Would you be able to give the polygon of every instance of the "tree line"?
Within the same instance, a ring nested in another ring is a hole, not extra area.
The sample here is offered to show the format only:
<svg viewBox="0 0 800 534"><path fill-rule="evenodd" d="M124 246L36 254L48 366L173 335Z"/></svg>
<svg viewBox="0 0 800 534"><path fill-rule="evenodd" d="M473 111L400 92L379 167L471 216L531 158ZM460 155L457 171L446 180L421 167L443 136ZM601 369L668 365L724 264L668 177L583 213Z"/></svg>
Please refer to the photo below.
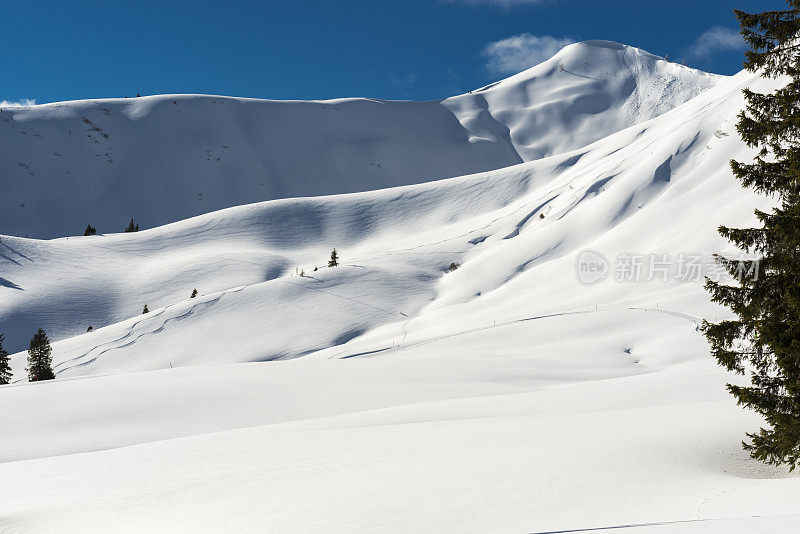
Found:
<svg viewBox="0 0 800 534"><path fill-rule="evenodd" d="M127 233L134 232L139 232L139 225L132 217L124 231ZM86 236L92 236L97 234L97 229L93 226L88 223L83 235Z"/></svg>
<svg viewBox="0 0 800 534"><path fill-rule="evenodd" d="M38 329L31 340L28 349L28 364L26 371L30 382L55 379L55 374L52 368L52 348L48 337L46 333L43 329ZM3 347L5 336L0 333L0 384L8 384L12 377L9 354Z"/></svg>

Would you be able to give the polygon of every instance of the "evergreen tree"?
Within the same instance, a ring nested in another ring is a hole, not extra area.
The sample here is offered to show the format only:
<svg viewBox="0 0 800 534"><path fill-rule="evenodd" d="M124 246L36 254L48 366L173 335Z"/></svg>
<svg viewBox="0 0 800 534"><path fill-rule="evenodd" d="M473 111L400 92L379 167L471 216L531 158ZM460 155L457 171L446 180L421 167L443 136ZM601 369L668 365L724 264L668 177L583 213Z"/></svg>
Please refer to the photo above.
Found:
<svg viewBox="0 0 800 534"><path fill-rule="evenodd" d="M11 378L12 374L10 366L9 356L7 351L3 348L4 336L3 334L0 334L0 384L8 384Z"/></svg>
<svg viewBox="0 0 800 534"><path fill-rule="evenodd" d="M190 298L194 298L197 297L198 293L197 289L194 289L192 293L191 294Z"/></svg>
<svg viewBox="0 0 800 534"><path fill-rule="evenodd" d="M328 267L334 267L339 265L338 261L339 259L338 253L336 249L334 248L331 253L329 262L328 263Z"/></svg>
<svg viewBox="0 0 800 534"><path fill-rule="evenodd" d="M731 162L733 173L744 186L775 198L777 206L769 212L755 211L760 227L741 229L721 227L719 232L739 248L757 259L737 260L720 257L716 258L736 280L732 286L709 280L705 283L714 301L730 308L736 316L736 320L725 320L715 324L704 322L703 328L715 358L721 366L740 374L750 373L750 384L746 386L728 385L727 389L736 397L739 404L762 414L767 424L756 433L746 434L751 441L742 444L753 458L772 464L788 464L791 470L800 465L800 35L800 0L787 0L790 9L753 14L735 11L750 50L746 54L745 68L769 78L786 77L788 83L771 93L763 94L745 89L746 109L740 114L737 129L746 145L760 149L752 163Z"/></svg>
<svg viewBox="0 0 800 534"><path fill-rule="evenodd" d="M145 304L143 309L142 314L144 314L149 313L149 309L147 305L148 304Z"/></svg>
<svg viewBox="0 0 800 534"><path fill-rule="evenodd" d="M85 228L84 236L87 236L96 235L96 228L90 225L87 225L86 230Z"/></svg>
<svg viewBox="0 0 800 534"><path fill-rule="evenodd" d="M139 231L139 227L138 223L135 222L133 218L132 217L129 223L129 224L125 230L126 233L131 232L137 232Z"/></svg>
<svg viewBox="0 0 800 534"><path fill-rule="evenodd" d="M44 330L39 329L33 337L30 343L28 351L28 366L27 370L30 382L54 379L55 375L51 367L51 357L52 349L48 338Z"/></svg>

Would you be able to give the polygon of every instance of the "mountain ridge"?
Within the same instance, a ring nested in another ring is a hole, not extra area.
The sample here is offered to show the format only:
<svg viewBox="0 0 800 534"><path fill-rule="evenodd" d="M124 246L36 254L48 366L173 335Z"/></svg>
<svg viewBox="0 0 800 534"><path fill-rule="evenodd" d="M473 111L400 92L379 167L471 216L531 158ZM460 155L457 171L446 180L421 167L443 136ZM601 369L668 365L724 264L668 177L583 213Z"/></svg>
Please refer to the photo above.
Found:
<svg viewBox="0 0 800 534"><path fill-rule="evenodd" d="M121 231L132 216L147 228L236 205L272 199L345 193L411 184L497 169L578 148L632 124L654 117L715 85L721 78L666 62L629 46L618 49L584 43L569 46L547 61L486 89L437 101L417 102L355 98L320 101L278 101L215 96L169 95L64 102L3 109L0 113L0 141L8 148L0 156L0 171L6 177L0 185L0 234L46 238L77 234L90 223L102 233ZM578 70L604 67L614 74L589 80Z"/></svg>

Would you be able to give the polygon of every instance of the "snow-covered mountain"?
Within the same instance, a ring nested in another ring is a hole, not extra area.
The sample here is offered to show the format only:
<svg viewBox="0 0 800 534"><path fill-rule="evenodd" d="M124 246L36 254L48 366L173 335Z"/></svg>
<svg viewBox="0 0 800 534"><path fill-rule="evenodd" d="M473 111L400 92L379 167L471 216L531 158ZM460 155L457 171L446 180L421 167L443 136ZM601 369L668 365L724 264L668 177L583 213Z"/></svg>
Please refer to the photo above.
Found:
<svg viewBox="0 0 800 534"><path fill-rule="evenodd" d="M1 132L34 174L2 181L1 187L36 199L0 221L20 234L51 236L78 233L87 223L119 229L134 215L146 225L175 222L136 233L38 240L4 234L0 243L0 328L10 349L21 352L37 327L53 337L54 382L0 386L0 502L12 512L0 518L9 532L101 531L112 522L119 531L424 532L541 532L633 526L621 532L781 532L800 522L798 477L749 461L738 441L760 421L735 406L697 328L703 317L717 318L728 312L709 303L700 277L677 273L680 257L707 258L727 247L714 228L753 223L752 208L770 203L738 187L726 162L753 156L733 130L745 87L767 92L777 84L750 73L718 78L615 43L592 41L567 47L549 61L502 82L445 101L420 103L353 100L308 103L179 96L68 103L7 110ZM578 270L587 257L607 265L606 278L585 279ZM114 164L97 160L84 144L114 143ZM642 260L640 279L617 272L622 257ZM25 352L11 357L16 379L24 378ZM262 198L339 193L237 205ZM333 247L340 251L341 266L325 266ZM669 266L652 277L653 257Z"/></svg>
<svg viewBox="0 0 800 534"><path fill-rule="evenodd" d="M659 115L714 85L720 78L663 60L640 50L603 40L571 45L546 62L506 80L464 95L433 102L394 102L369 99L346 99L316 102L285 102L197 95L165 95L127 99L88 100L2 109L0 124L0 230L1 234L48 238L82 234L88 223L104 234L122 231L132 216L149 228L235 205L280 198L354 192L418 183L500 168L581 147L631 125Z"/></svg>

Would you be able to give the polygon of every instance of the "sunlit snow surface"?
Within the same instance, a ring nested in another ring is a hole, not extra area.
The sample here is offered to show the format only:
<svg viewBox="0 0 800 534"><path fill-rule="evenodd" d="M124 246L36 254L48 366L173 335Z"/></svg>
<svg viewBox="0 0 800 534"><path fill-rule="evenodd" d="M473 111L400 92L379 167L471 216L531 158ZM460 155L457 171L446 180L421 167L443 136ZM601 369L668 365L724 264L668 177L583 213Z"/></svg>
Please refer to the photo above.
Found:
<svg viewBox="0 0 800 534"><path fill-rule="evenodd" d="M800 522L800 481L796 475L750 461L738 444L761 420L737 407L723 386L730 378L715 365L697 325L728 313L709 303L700 279L615 281L614 258L708 254L731 249L715 232L717 225L751 225L753 208L770 204L739 188L726 162L753 156L734 131L743 86L766 92L776 86L746 72L730 78L712 77L612 43L590 42L569 47L544 64L483 90L435 103L336 102L280 103L209 97L165 97L69 103L6 111L0 134L17 148L0 156L3 168L22 156L45 169L24 179L3 177L0 223L18 235L73 235L92 221L101 230L132 215L170 224L136 233L39 240L3 236L0 245L0 329L10 350L21 352L38 326L51 334L56 382L0 385L0 532L545 532L618 527L620 532L795 532ZM103 176L77 144L72 157L86 173L66 179L34 147L72 147L60 131L105 107L129 159L116 159L117 171ZM243 152L213 171L186 163L202 143L221 143L236 132L273 171L264 194ZM576 265L586 249L610 262L609 278L589 285L580 282ZM26 216L4 211L18 202L5 193L33 196L45 183L52 186L42 205L26 204ZM402 187L367 192L270 201L185 217L262 198L368 190L391 185ZM12 356L16 380L24 378L25 352ZM86 189L94 172L105 180L93 198ZM194 179L203 181L207 205L197 203ZM342 266L326 268L331 248L340 251ZM52 133L19 141L19 128ZM367 172L373 151L382 151L381 168ZM424 184L420 181L485 171Z"/></svg>

